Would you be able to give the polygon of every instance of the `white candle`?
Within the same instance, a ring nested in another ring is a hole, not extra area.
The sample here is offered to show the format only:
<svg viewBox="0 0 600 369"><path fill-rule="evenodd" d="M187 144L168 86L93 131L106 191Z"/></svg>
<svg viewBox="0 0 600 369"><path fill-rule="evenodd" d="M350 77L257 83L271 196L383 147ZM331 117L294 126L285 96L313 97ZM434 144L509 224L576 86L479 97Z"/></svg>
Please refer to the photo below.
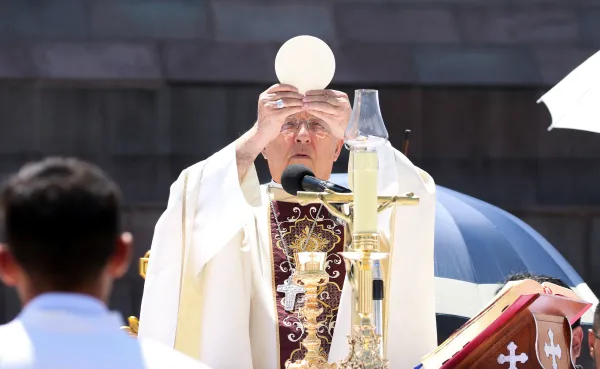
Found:
<svg viewBox="0 0 600 369"><path fill-rule="evenodd" d="M372 151L356 151L351 154L352 182L354 197L354 210L353 233L368 233L372 234L378 232L377 221L377 212L378 204L377 200L378 176L378 157L376 152Z"/></svg>

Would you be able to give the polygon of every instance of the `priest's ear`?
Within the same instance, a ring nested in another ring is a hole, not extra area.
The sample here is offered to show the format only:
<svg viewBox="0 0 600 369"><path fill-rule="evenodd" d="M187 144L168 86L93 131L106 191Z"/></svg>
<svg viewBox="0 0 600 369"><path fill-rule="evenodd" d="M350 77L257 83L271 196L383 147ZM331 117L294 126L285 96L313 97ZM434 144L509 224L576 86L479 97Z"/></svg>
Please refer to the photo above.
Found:
<svg viewBox="0 0 600 369"><path fill-rule="evenodd" d="M133 238L131 233L125 232L117 238L114 251L108 262L107 269L111 276L115 279L121 278L127 271L130 265L133 252Z"/></svg>
<svg viewBox="0 0 600 369"><path fill-rule="evenodd" d="M15 260L12 254L9 250L7 245L3 244L0 244L0 278L4 284L10 287L14 287L17 283L19 278L20 269Z"/></svg>

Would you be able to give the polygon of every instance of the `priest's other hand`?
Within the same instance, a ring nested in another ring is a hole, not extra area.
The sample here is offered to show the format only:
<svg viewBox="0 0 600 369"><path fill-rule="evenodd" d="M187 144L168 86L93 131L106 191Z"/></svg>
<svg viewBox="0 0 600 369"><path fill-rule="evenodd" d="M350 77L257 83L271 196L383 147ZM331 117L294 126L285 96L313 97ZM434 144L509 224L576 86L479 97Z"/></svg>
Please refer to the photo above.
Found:
<svg viewBox="0 0 600 369"><path fill-rule="evenodd" d="M281 132L281 128L287 117L303 110L303 95L299 93L296 87L285 84L275 84L262 93L259 97L256 127L258 133L263 136L266 142L270 142L276 138Z"/></svg>
<svg viewBox="0 0 600 369"><path fill-rule="evenodd" d="M311 114L321 119L328 124L331 131L334 136L339 139L344 139L344 134L350 118L352 110L348 96L344 92L333 90L313 90L305 92L303 108Z"/></svg>

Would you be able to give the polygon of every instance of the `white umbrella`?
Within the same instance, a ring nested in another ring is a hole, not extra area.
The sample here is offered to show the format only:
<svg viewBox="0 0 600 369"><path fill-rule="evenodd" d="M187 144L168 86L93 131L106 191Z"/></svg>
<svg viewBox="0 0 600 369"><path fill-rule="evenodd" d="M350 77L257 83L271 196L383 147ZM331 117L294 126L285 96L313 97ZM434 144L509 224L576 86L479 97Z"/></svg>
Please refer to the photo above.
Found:
<svg viewBox="0 0 600 369"><path fill-rule="evenodd" d="M581 130L600 133L600 50L575 69L554 87L536 102L544 102L549 110L552 117L552 123L548 129L559 128Z"/></svg>

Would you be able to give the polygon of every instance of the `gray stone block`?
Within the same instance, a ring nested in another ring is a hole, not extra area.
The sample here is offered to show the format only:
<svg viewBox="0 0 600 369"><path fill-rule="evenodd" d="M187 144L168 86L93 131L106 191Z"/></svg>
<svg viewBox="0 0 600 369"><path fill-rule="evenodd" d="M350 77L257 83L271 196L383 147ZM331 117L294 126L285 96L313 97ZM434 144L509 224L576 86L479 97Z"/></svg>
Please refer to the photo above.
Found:
<svg viewBox="0 0 600 369"><path fill-rule="evenodd" d="M106 162L105 167L121 188L125 204L167 203L168 195L168 190L171 183L171 176L170 161L168 157L155 155L112 155L114 156L104 158Z"/></svg>
<svg viewBox="0 0 600 369"><path fill-rule="evenodd" d="M409 8L404 6L389 4L364 4L337 4L335 8L336 20L341 38L348 42L370 42L375 43L384 42L430 43L454 43L459 41L455 19L450 11L440 8Z"/></svg>
<svg viewBox="0 0 600 369"><path fill-rule="evenodd" d="M76 0L44 1L34 0L1 0L0 5L0 40L46 39L79 40L86 38L88 33L84 1Z"/></svg>
<svg viewBox="0 0 600 369"><path fill-rule="evenodd" d="M420 158L420 167L429 173L434 179L437 184L469 195L504 209L521 208L536 205L537 198L536 166L538 162L534 159L507 158L503 159L484 159L476 157L470 159Z"/></svg>
<svg viewBox="0 0 600 369"><path fill-rule="evenodd" d="M131 232L134 238L135 252L133 257L135 262L147 252L150 250L156 224L159 218L166 208L166 203L163 205L136 205L128 207L125 213L126 231ZM137 275L137 265L133 266L134 275ZM166 191L168 196L169 189L167 187Z"/></svg>
<svg viewBox="0 0 600 369"><path fill-rule="evenodd" d="M534 53L542 78L543 83L549 86L553 86L568 75L572 71L581 64L588 58L598 51L593 48L563 47L553 45L545 47L535 47ZM600 33L600 22L598 30Z"/></svg>
<svg viewBox="0 0 600 369"><path fill-rule="evenodd" d="M595 283L596 285L600 285L600 216L595 216L592 221L592 233L591 233L589 249L590 249L591 255L589 255L590 271L589 280L586 281L589 283Z"/></svg>
<svg viewBox="0 0 600 369"><path fill-rule="evenodd" d="M35 70L31 56L28 49L23 44L9 44L0 46L0 78L9 79L19 79L34 78L36 77Z"/></svg>
<svg viewBox="0 0 600 369"><path fill-rule="evenodd" d="M14 288L9 288L3 287L3 299L4 301L2 323L7 322L13 319L18 315L22 308L22 306L16 291Z"/></svg>
<svg viewBox="0 0 600 369"><path fill-rule="evenodd" d="M558 7L540 4L539 6L523 6L509 7L505 6L465 7L456 12L457 21L463 41L483 44L490 43L548 43L554 46L559 43L574 43L578 41L578 25L575 12L567 6Z"/></svg>
<svg viewBox="0 0 600 369"><path fill-rule="evenodd" d="M44 43L32 46L33 59L39 76L46 79L104 80L156 80L162 77L157 51L154 46L146 44L124 43Z"/></svg>
<svg viewBox="0 0 600 369"><path fill-rule="evenodd" d="M585 8L580 11L579 18L579 22L581 37L584 42L589 46L595 47L597 50L600 45L600 7L593 8ZM598 6L599 4L595 0L594 5Z"/></svg>
<svg viewBox="0 0 600 369"><path fill-rule="evenodd" d="M172 90L171 95L171 107L172 111L171 122L172 153L177 154L192 154L196 156L198 161L203 160L228 144L227 129L230 125L229 112L237 109L234 102L229 99L228 89L223 87L202 88L198 87L179 87Z"/></svg>
<svg viewBox="0 0 600 369"><path fill-rule="evenodd" d="M209 22L209 2L201 0L176 0L166 1L160 0L132 1L94 0L91 5L91 17L90 24L92 36L101 38L130 39L201 39L210 37Z"/></svg>
<svg viewBox="0 0 600 369"><path fill-rule="evenodd" d="M419 82L424 84L503 85L537 85L541 83L541 77L532 55L519 48L461 47L439 46L423 46L416 49L414 55Z"/></svg>
<svg viewBox="0 0 600 369"><path fill-rule="evenodd" d="M552 244L560 253L576 270L580 275L585 275L587 260L587 255L584 253L586 249L585 244L586 237L585 232L586 232L585 219L581 218L572 218L552 216L542 216L531 215L527 216L522 216L521 219L530 225Z"/></svg>
<svg viewBox="0 0 600 369"><path fill-rule="evenodd" d="M536 186L538 187L537 194L537 201L539 205L556 206L600 206L600 195L597 184L600 179L600 163L598 159L590 158L549 158L547 159L539 160L537 171L538 175Z"/></svg>
<svg viewBox="0 0 600 369"><path fill-rule="evenodd" d="M115 155L133 155L158 154L158 123L157 92L152 90L128 90L106 90L102 96L103 108L100 112L107 131L106 139L108 151Z"/></svg>
<svg viewBox="0 0 600 369"><path fill-rule="evenodd" d="M276 80L274 68L274 62L278 47L263 43L237 43L205 42L193 43L171 42L165 44L161 51L165 67L165 75L168 80L177 81L231 82L241 82L262 83Z"/></svg>
<svg viewBox="0 0 600 369"><path fill-rule="evenodd" d="M279 2L268 4L246 1L219 1L212 2L215 32L215 36L218 41L251 42L273 42L282 43L293 37L306 34L321 38L328 43L336 40L336 31L330 6L320 3L285 3Z"/></svg>
<svg viewBox="0 0 600 369"><path fill-rule="evenodd" d="M414 83L417 79L412 58L411 48L403 45L388 43L349 42L333 50L336 57L336 72L333 83L401 83Z"/></svg>
<svg viewBox="0 0 600 369"><path fill-rule="evenodd" d="M128 278L124 278L119 280L115 281L110 297L108 305L110 310L115 310L121 313L123 321L122 324L127 325L126 321L127 317L133 315L134 305L132 300L132 296L133 292L131 280ZM114 328L119 329L119 326Z"/></svg>
<svg viewBox="0 0 600 369"><path fill-rule="evenodd" d="M39 111L39 118L40 150L47 155L100 155L105 151L106 143L105 137L109 133L104 121L105 107L104 100L105 92L101 90L61 87L48 87L41 90L41 101Z"/></svg>
<svg viewBox="0 0 600 369"><path fill-rule="evenodd" d="M129 207L125 213L125 231L130 232L133 236L135 250L133 255L132 264L128 271L128 276L133 280L142 279L139 275L139 258L143 257L150 249L156 224L160 216L166 208L166 203L164 206L144 205L136 205ZM168 189L166 189L167 194L168 196Z"/></svg>
<svg viewBox="0 0 600 369"><path fill-rule="evenodd" d="M0 88L0 125L0 154L16 155L24 153L29 153L36 152L39 148L39 129L36 111L39 105L39 90L35 88L33 84L18 83L13 85L9 84L3 84Z"/></svg>
<svg viewBox="0 0 600 369"><path fill-rule="evenodd" d="M540 105L540 110L544 110L544 118L541 124L538 124L537 141L537 156L542 159L559 158L583 159L600 158L600 150L597 149L600 145L600 135L594 134L584 131L560 129L554 129L548 133L547 128L551 122L551 118L544 105Z"/></svg>

